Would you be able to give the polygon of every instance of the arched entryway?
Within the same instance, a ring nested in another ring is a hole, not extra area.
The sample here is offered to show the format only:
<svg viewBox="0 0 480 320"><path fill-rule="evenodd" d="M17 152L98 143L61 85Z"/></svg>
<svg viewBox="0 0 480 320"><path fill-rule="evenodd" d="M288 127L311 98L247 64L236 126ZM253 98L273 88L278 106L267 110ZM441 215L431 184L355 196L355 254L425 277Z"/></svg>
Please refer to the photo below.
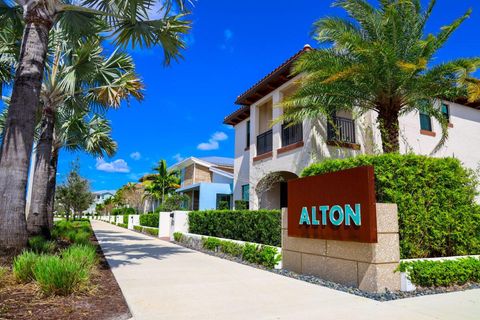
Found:
<svg viewBox="0 0 480 320"><path fill-rule="evenodd" d="M259 202L259 209L278 209L288 206L288 188L287 184L288 180L295 179L299 177L294 173L286 171L279 171L270 173L263 177L257 184L255 190L257 194Z"/></svg>

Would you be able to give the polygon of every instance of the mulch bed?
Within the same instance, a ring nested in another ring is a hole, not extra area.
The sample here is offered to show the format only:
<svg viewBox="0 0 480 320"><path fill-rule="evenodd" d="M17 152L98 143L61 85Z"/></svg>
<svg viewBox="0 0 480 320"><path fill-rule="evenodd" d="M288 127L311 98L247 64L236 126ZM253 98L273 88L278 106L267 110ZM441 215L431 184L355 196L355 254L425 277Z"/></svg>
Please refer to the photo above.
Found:
<svg viewBox="0 0 480 320"><path fill-rule="evenodd" d="M74 320L81 319L91 319L100 320L115 319L122 320L131 318L130 312L120 289L95 237L93 235L91 241L97 246L97 251L99 254L100 262L92 278L92 289L88 292L75 294L65 297L56 296L44 298L34 283L26 284L20 284L16 283L12 276L8 276L6 280L0 284L0 319L37 319L41 320L62 319ZM0 256L0 265L11 268L14 255Z"/></svg>

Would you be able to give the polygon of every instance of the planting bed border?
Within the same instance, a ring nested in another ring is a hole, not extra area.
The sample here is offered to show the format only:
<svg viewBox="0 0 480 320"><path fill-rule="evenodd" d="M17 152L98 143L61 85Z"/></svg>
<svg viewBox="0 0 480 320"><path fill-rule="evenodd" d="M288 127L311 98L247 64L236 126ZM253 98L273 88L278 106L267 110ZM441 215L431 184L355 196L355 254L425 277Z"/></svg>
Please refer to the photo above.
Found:
<svg viewBox="0 0 480 320"><path fill-rule="evenodd" d="M344 285L330 281L325 280L315 276L299 274L285 269L270 269L260 265L251 263L236 257L220 252L216 252L204 249L201 245L201 242L196 241L197 245L193 245L193 240L188 243L183 242L171 241L178 245L216 257L239 263L259 269L295 279L317 285L352 294L378 301L389 301L414 297L452 292L462 291L474 289L480 289L480 284L476 283L471 283L459 286L428 288L419 288L415 291L400 291L392 292L388 291L381 293L376 293L364 291L357 288ZM194 234L189 234L198 237L210 237ZM184 237L190 235L187 233L181 233ZM238 240L225 239L224 240L236 241Z"/></svg>

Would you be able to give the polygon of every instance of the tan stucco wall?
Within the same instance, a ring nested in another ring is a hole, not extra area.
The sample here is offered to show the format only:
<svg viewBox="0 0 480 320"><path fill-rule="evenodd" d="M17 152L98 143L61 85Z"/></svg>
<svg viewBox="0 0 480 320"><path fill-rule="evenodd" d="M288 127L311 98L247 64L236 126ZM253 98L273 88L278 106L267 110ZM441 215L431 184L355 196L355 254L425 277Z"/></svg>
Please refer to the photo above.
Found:
<svg viewBox="0 0 480 320"><path fill-rule="evenodd" d="M378 242L373 244L355 242L315 239L288 237L287 209L282 209L282 256L284 268L298 273L314 275L326 280L356 287L362 290L373 292L381 292L386 290L395 291L400 290L400 273L396 272L400 258L400 253L398 227L398 217L396 204L377 204L377 224Z"/></svg>
<svg viewBox="0 0 480 320"><path fill-rule="evenodd" d="M195 167L195 179L194 183L198 183L205 182L209 183L212 182L212 175L211 171L207 167L196 164Z"/></svg>

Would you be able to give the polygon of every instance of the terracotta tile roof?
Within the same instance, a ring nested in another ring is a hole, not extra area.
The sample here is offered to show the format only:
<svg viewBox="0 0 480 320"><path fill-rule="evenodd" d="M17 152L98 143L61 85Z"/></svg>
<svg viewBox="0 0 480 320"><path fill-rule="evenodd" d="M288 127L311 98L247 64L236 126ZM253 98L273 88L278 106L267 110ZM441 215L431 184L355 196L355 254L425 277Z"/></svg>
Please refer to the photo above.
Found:
<svg viewBox="0 0 480 320"><path fill-rule="evenodd" d="M246 91L237 97L235 104L241 105L241 107L223 119L225 124L235 125L242 121L250 116L250 105L254 103L262 98L288 81L292 79L291 70L293 62L299 58L304 53L313 49L307 43L303 48L280 65L256 83Z"/></svg>

